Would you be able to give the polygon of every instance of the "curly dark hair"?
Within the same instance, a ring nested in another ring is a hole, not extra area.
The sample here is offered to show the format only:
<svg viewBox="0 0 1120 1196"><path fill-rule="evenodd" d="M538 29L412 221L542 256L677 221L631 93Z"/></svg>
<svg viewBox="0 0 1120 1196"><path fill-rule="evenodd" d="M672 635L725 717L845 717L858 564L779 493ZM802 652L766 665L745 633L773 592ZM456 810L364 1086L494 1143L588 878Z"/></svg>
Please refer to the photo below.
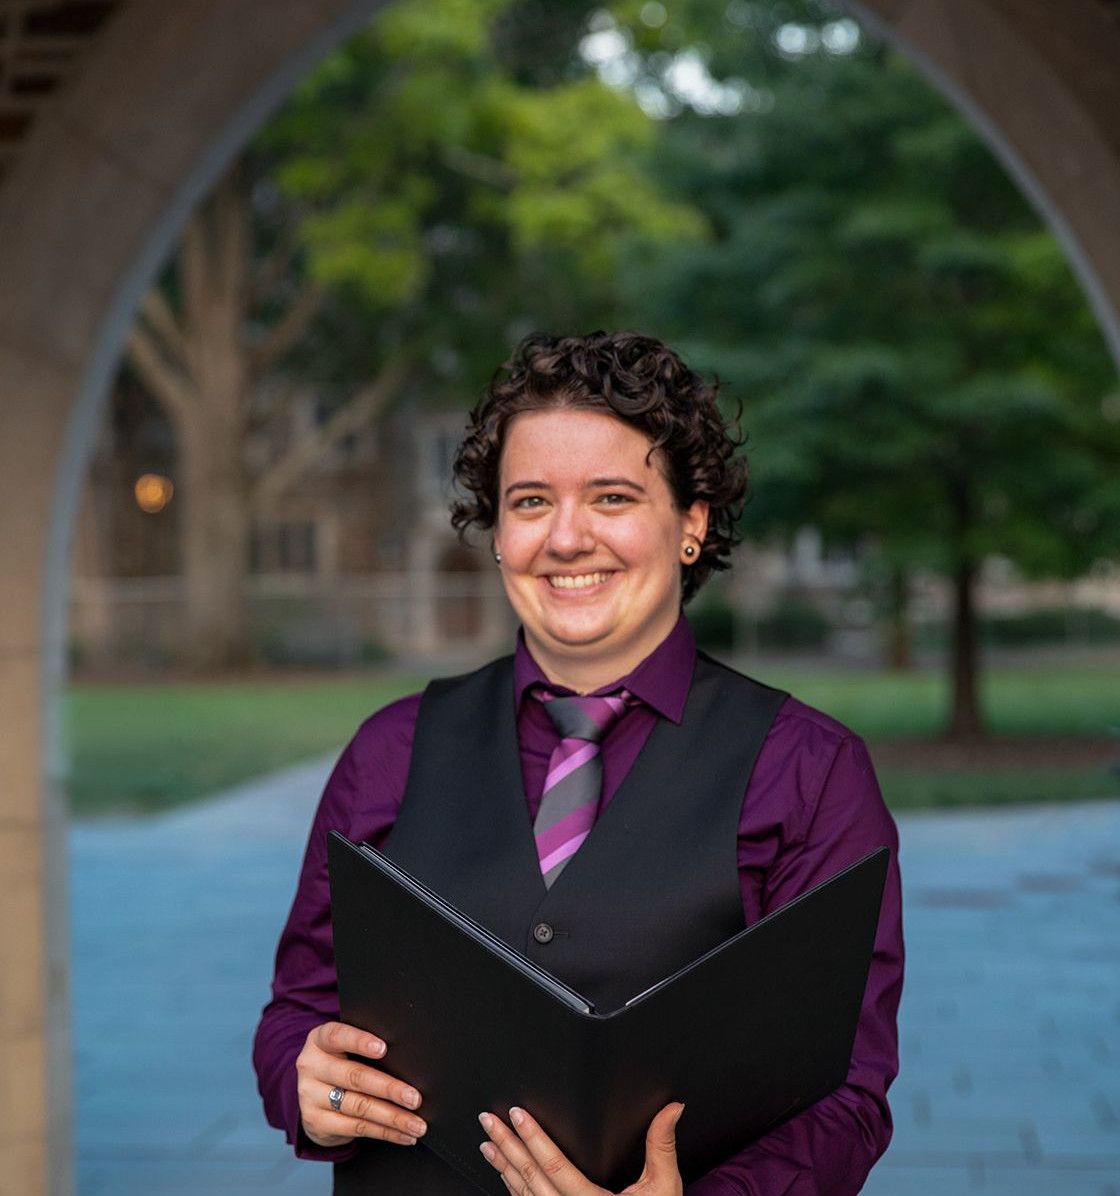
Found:
<svg viewBox="0 0 1120 1196"><path fill-rule="evenodd" d="M452 505L452 523L463 540L471 526L491 530L497 521L500 459L510 419L523 412L566 407L609 413L641 431L659 455L677 507L682 511L699 499L709 502L708 530L696 562L682 567L682 594L687 602L714 571L727 568L730 550L741 538L737 528L749 485L746 459L739 451L745 440L730 428L717 405L718 382L708 383L659 340L638 333L597 331L584 336L556 337L537 333L525 339L495 373L485 394L472 412L466 434L454 461L455 483L463 498Z"/></svg>

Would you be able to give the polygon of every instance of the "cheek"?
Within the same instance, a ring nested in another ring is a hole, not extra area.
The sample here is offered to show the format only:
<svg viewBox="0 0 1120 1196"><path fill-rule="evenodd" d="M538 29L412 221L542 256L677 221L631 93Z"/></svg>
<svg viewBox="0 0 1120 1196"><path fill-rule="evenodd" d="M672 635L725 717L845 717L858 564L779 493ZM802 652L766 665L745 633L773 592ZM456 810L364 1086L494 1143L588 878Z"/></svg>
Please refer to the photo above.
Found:
<svg viewBox="0 0 1120 1196"><path fill-rule="evenodd" d="M641 527L627 528L614 538L612 545L619 556L632 565L642 565L649 574L673 573L677 565L678 533L676 528L662 524L648 524Z"/></svg>
<svg viewBox="0 0 1120 1196"><path fill-rule="evenodd" d="M503 529L499 527L496 531L496 538L505 564L516 567L531 562L539 548L541 537L533 524L520 524L513 520Z"/></svg>

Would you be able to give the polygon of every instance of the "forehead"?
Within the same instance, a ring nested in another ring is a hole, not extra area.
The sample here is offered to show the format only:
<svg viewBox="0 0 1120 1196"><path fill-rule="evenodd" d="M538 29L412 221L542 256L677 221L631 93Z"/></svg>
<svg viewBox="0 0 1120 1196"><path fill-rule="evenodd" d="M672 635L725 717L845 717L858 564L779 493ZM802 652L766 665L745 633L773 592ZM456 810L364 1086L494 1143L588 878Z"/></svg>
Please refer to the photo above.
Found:
<svg viewBox="0 0 1120 1196"><path fill-rule="evenodd" d="M549 409L523 413L514 417L506 431L501 460L501 474L504 482L528 479L558 484L567 481L581 482L594 477L656 473L656 455L650 456L651 443L642 431L621 420L600 412L575 409Z"/></svg>

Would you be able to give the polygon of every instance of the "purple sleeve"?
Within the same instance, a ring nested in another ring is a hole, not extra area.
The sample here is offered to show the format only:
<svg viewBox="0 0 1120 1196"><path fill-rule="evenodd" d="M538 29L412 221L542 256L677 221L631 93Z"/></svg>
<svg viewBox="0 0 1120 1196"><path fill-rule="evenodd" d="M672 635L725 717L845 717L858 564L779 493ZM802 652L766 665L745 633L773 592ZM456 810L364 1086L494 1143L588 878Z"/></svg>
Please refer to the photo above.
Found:
<svg viewBox="0 0 1120 1196"><path fill-rule="evenodd" d="M284 1132L300 1158L340 1161L355 1152L352 1144L327 1149L316 1145L302 1131L295 1062L312 1028L340 1017L334 964L326 854L328 832L335 828L353 839L382 844L395 820L407 778L412 739L419 702L419 695L394 703L366 721L343 752L329 778L312 825L295 898L277 949L271 1002L265 1007L254 1038L253 1057L267 1122Z"/></svg>
<svg viewBox="0 0 1120 1196"><path fill-rule="evenodd" d="M898 1069L896 1015L902 986L903 952L897 830L883 802L865 745L850 733L841 738L817 796L795 817L790 842L778 849L762 883L762 914L774 909L881 845L890 846L892 855L869 974L847 1080L840 1088L687 1188L687 1196L852 1196L860 1191L871 1168L890 1142L892 1123L885 1094Z"/></svg>

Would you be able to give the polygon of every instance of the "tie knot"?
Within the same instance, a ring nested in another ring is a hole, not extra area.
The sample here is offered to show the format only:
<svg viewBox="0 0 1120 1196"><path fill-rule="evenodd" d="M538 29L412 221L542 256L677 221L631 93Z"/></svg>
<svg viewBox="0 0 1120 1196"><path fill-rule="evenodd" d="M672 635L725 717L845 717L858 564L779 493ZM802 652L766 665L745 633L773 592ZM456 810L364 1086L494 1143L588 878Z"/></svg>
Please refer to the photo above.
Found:
<svg viewBox="0 0 1120 1196"><path fill-rule="evenodd" d="M615 694L602 696L590 695L555 696L545 691L538 691L537 695L543 703L561 737L578 739L598 743L632 702L631 695L624 689Z"/></svg>

